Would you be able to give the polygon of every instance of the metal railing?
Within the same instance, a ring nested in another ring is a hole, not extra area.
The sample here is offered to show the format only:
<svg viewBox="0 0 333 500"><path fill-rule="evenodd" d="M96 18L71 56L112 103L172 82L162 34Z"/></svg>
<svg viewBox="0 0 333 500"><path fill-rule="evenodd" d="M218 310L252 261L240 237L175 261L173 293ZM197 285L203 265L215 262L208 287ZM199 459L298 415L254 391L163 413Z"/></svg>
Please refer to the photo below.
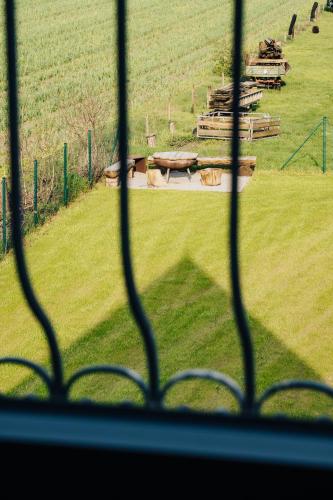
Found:
<svg viewBox="0 0 333 500"><path fill-rule="evenodd" d="M300 390L304 389L317 391L333 398L333 389L328 385L313 381L285 380L271 386L262 394L256 395L256 384L253 342L245 308L243 303L239 262L239 209L237 185L239 180L237 175L240 147L237 131L239 127L239 83L241 75L241 67L243 11L243 0L235 0L233 69L234 83L232 157L233 161L230 221L230 259L233 308L241 344L245 385L244 390L226 374L209 370L196 369L184 371L173 376L162 386L160 380L160 373L158 355L153 329L145 312L137 291L132 265L129 214L129 202L127 182L128 127L127 108L127 61L126 0L117 1L119 137L119 150L121 165L120 212L121 226L121 245L124 276L129 304L144 344L148 369L148 382L140 374L122 366L108 365L91 366L81 369L65 380L62 357L54 328L47 314L40 304L31 282L24 252L21 228L21 193L19 155L18 98L15 5L15 0L7 0L5 4L6 24L9 116L11 168L11 224L14 253L19 280L28 305L43 329L49 348L51 363L50 373L42 367L26 359L8 357L0 359L0 364L23 366L31 370L48 387L48 403L64 403L71 407L69 393L75 383L84 377L93 374L106 374L124 377L137 386L144 396L144 405L147 410L162 410L164 401L169 390L180 382L191 379L203 379L210 380L227 388L237 401L239 406L239 416L243 418L248 416L259 418L264 403L270 398L280 392L296 389ZM3 396L0 405L8 405L11 399Z"/></svg>

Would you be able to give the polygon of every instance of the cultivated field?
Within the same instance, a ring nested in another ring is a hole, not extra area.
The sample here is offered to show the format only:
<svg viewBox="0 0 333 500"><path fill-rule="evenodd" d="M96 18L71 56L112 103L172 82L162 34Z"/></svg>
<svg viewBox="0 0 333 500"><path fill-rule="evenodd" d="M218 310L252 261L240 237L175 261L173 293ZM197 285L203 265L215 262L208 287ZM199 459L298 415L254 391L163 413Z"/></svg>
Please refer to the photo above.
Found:
<svg viewBox="0 0 333 500"><path fill-rule="evenodd" d="M41 158L60 149L62 142L76 140L73 123L68 124L68 118L72 118L79 103L91 99L98 105L102 102L103 110L98 115L98 124L107 134L113 134L116 107L115 96L115 42L114 3L107 0L56 0L36 0L32 1L18 0L21 98L24 146L23 157L29 165L33 157ZM144 116L149 111L152 127L159 133L159 147L169 138L163 133L167 116L167 104L170 94L174 103L179 135L189 134L193 127L193 116L189 116L191 89L193 84L198 87L198 112L205 102L207 86L219 80L213 73L214 64L224 46L223 40L230 37L232 26L232 0L217 1L213 0L170 0L167 5L163 0L129 0L130 95L132 142L133 147L142 148L144 133ZM309 14L312 3L308 0L252 0L247 2L246 31L247 35L245 45L254 50L260 37L267 36L275 37L284 36L288 28L291 16L295 11L302 17ZM5 100L5 79L3 58L0 62L0 104L3 112ZM0 132L4 132L6 120L5 112L0 113ZM0 165L4 163L3 146L0 151ZM0 30L4 20L0 17Z"/></svg>

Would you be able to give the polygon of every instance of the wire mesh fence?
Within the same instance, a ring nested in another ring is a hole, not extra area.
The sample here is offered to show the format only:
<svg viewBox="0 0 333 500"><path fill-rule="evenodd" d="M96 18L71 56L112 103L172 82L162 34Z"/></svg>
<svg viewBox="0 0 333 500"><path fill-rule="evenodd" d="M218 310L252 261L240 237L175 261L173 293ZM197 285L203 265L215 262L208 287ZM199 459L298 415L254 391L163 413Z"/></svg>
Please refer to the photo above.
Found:
<svg viewBox="0 0 333 500"><path fill-rule="evenodd" d="M92 187L100 178L104 169L115 154L118 134L111 134L110 138L103 137L101 133L88 130L86 136L82 141L73 144L65 143L54 153L39 159L35 159L27 170L27 176L22 171L22 230L25 235L34 227L45 222L51 216L57 212L61 206L66 206L71 202L76 199L78 195ZM3 176L1 182L0 228L1 232L0 258L4 256L11 247L10 216L10 178Z"/></svg>

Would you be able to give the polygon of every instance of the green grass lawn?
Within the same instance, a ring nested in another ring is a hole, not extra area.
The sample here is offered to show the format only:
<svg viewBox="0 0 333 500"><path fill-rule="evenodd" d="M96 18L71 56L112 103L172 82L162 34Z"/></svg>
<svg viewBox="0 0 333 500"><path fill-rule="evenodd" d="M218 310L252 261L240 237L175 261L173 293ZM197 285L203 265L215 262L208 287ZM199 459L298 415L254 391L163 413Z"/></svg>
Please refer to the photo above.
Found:
<svg viewBox="0 0 333 500"><path fill-rule="evenodd" d="M332 236L333 178L319 175L292 176L284 174L261 173L255 177L241 197L242 272L244 293L255 346L258 386L260 391L275 381L288 377L312 378L332 382L331 360L333 353L331 331L333 319L331 272L333 264L330 248ZM240 351L231 311L228 260L228 196L215 193L150 192L132 192L132 233L134 261L139 290L155 329L158 343L163 381L179 370L196 367L212 368L226 372L242 383ZM66 375L92 362L125 364L145 374L145 363L141 340L127 308L120 261L118 235L118 192L100 186L27 238L27 253L35 286L54 323L65 358ZM1 347L2 355L21 355L42 363L47 362L47 349L40 330L26 308L15 280L12 255L0 265L0 288L2 295L1 317L3 328ZM233 405L229 396L213 384L196 382L174 389L167 404L190 404L201 408ZM118 379L94 376L78 384L73 393L74 398L87 396L104 401L116 401L123 397L138 400L138 395L130 385ZM305 393L293 393L275 398L267 409L289 411L292 415L329 413L328 399ZM23 369L1 368L1 389L17 392L40 390Z"/></svg>

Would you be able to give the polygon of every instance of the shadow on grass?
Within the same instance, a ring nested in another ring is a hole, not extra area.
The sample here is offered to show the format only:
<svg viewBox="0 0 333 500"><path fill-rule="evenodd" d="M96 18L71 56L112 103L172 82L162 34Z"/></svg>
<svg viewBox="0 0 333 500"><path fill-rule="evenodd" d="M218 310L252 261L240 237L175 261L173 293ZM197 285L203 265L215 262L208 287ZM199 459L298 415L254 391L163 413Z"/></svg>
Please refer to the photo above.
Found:
<svg viewBox="0 0 333 500"><path fill-rule="evenodd" d="M209 368L224 372L242 384L242 367L240 346L231 312L229 295L189 259L185 258L177 266L170 270L142 294L142 300L155 329L161 369L161 379L163 383L175 373L188 368ZM127 307L122 307L88 332L63 354L67 377L78 369L88 365L109 363L127 366L146 376L145 359L141 339ZM255 350L258 394L273 383L287 378L318 379L316 373L285 346L257 320L250 315L249 319ZM167 406L189 405L195 408L208 409L223 407L236 408L230 395L215 383L197 381L180 384L169 394ZM137 389L128 382L112 376L94 375L84 379L74 387L71 395L73 399L89 398L103 402L118 402L124 399L141 402ZM283 412L296 416L328 414L329 400L323 396L308 392L293 391L276 397L264 408L270 412ZM21 392L36 392L42 395L42 389L31 379L17 388Z"/></svg>

